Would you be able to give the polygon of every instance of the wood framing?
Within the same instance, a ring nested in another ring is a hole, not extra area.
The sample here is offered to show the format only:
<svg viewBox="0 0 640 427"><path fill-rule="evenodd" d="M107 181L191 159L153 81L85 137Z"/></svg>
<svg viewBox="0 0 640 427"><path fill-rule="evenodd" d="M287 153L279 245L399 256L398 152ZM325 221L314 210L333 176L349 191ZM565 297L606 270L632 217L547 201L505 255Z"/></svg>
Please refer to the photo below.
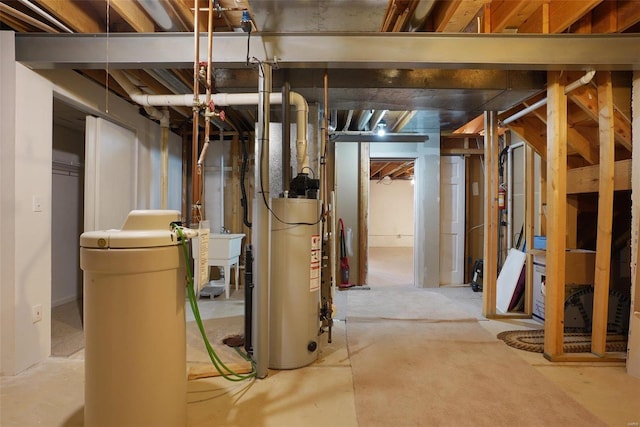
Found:
<svg viewBox="0 0 640 427"><path fill-rule="evenodd" d="M496 315L497 262L498 246L498 208L497 203L498 183L498 159L499 153L497 128L498 124L496 111L486 111L485 116L485 139L484 143L485 175L484 241L483 266L483 315L487 317Z"/></svg>
<svg viewBox="0 0 640 427"><path fill-rule="evenodd" d="M599 191L599 165L571 169L567 171L567 194L593 193ZM632 163L631 159L614 162L614 191L627 190L631 190L631 175Z"/></svg>
<svg viewBox="0 0 640 427"><path fill-rule="evenodd" d="M567 100L564 92L565 88L561 72L548 71L547 95L548 99L547 118L547 247L545 314L544 352L546 359L563 354L564 326L565 276L566 224L566 182L567 156L566 152Z"/></svg>
<svg viewBox="0 0 640 427"><path fill-rule="evenodd" d="M358 270L359 275L357 283L363 285L367 284L368 276L368 217L369 195L370 173L370 144L363 142L359 144L359 172L358 195L358 239L359 247Z"/></svg>
<svg viewBox="0 0 640 427"><path fill-rule="evenodd" d="M599 72L596 77L598 86L599 132L600 150L599 189L596 251L593 306L592 341L591 349L594 354L602 356L606 353L607 323L608 311L612 228L614 188L614 173L615 149L613 122L613 100L611 76L611 72Z"/></svg>

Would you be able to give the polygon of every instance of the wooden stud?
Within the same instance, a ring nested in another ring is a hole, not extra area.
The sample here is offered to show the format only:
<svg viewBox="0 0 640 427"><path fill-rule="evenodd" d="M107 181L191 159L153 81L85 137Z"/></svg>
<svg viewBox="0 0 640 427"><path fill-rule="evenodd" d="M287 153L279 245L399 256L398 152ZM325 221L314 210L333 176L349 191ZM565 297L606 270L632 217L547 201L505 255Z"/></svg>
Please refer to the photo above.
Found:
<svg viewBox="0 0 640 427"><path fill-rule="evenodd" d="M563 353L565 284L566 186L567 156L566 151L567 103L561 72L551 70L548 74L547 85L548 106L547 129L547 249L545 313L544 353L547 358L556 356Z"/></svg>
<svg viewBox="0 0 640 427"><path fill-rule="evenodd" d="M369 143L359 143L359 159L360 167L358 191L358 210L359 214L358 225L359 257L358 262L358 271L359 275L357 283L363 285L367 283L368 277L368 220L369 198L370 170L370 148Z"/></svg>
<svg viewBox="0 0 640 427"><path fill-rule="evenodd" d="M592 338L592 352L602 357L606 352L607 325L608 311L611 250L614 185L614 172L615 150L613 123L613 102L611 73L607 71L600 71L596 76L598 88L599 126L600 154L599 175L599 189L596 252L594 287L594 296Z"/></svg>
<svg viewBox="0 0 640 427"><path fill-rule="evenodd" d="M483 262L483 316L496 315L497 260L498 248L498 207L497 202L499 181L498 176L498 159L499 153L497 128L498 126L497 115L496 111L486 111L485 116L485 139L484 143L485 153L485 177L484 188L485 192L484 213L484 239Z"/></svg>

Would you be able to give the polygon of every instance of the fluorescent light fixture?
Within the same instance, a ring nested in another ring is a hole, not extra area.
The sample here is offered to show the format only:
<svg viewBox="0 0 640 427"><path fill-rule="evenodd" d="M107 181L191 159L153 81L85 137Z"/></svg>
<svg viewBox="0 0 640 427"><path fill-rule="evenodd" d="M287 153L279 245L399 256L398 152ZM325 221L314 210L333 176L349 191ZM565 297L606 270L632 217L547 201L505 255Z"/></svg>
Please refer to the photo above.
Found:
<svg viewBox="0 0 640 427"><path fill-rule="evenodd" d="M409 143L423 143L429 140L429 135L425 134L405 133L387 133L383 136L380 136L375 132L344 131L342 132L334 132L330 134L330 139L335 142L386 142Z"/></svg>
<svg viewBox="0 0 640 427"><path fill-rule="evenodd" d="M171 18L167 11L160 1L154 0L138 0L145 10L152 18L157 24L165 30L169 30L173 28L173 23Z"/></svg>

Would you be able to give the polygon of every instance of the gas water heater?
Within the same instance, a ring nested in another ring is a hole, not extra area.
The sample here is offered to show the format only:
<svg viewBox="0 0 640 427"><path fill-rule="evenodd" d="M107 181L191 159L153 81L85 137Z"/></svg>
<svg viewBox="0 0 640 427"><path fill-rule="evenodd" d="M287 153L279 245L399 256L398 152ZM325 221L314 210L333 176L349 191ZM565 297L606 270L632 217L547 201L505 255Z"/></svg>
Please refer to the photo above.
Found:
<svg viewBox="0 0 640 427"><path fill-rule="evenodd" d="M319 308L320 304L321 268L322 257L321 253L322 241L320 229L320 201L315 199L295 198L273 198L272 202L271 231L271 251L270 280L269 369L292 369L306 366L318 358L318 338L320 327Z"/></svg>

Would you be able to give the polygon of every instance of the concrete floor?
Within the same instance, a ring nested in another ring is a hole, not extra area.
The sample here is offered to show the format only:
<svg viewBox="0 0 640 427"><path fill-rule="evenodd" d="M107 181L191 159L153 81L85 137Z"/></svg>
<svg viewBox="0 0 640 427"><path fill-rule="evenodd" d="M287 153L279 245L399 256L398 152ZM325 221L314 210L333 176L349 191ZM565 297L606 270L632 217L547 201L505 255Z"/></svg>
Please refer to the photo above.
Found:
<svg viewBox="0 0 640 427"><path fill-rule="evenodd" d="M358 426L350 362L346 340L345 322L338 321L334 327L332 344L326 343L326 334L322 337L320 357L316 363L304 368L287 371L271 371L267 379L232 383L220 378L203 379L189 382L187 396L188 426L317 426L338 425L342 427ZM83 426L84 352L80 351L67 358L52 357L14 377L3 377L0 389L0 425L21 427L40 426ZM540 354L511 349L589 411L611 426L638 426L640 422L640 406L637 402L640 391L640 379L627 375L623 363L599 364L549 363ZM500 331L532 327L539 328L540 324L525 320L487 320L481 317L481 293L474 293L467 286L440 288L438 291L478 318L481 325L495 335ZM242 313L242 288L229 299L201 300L200 305L203 318L219 316L236 316ZM343 291L336 294L336 306L344 308L348 293L357 291ZM405 271L403 261L399 260L394 265ZM193 350L188 348L187 359ZM388 282L380 286L393 286ZM375 272L371 279L376 282ZM372 260L375 270L375 256Z"/></svg>

